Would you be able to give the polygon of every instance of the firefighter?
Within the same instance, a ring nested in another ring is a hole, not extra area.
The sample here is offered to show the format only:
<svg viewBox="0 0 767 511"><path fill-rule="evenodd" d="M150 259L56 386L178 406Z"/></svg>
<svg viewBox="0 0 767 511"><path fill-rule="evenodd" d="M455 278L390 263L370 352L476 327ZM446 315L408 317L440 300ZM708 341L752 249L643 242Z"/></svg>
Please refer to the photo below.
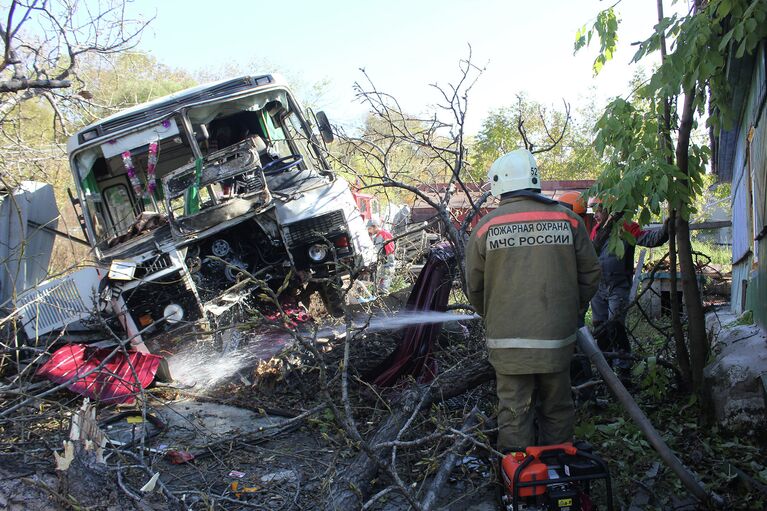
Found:
<svg viewBox="0 0 767 511"><path fill-rule="evenodd" d="M634 244L623 240L623 256L619 257L608 248L609 235L615 222L621 221L622 213L608 215L601 198L591 197L587 204L593 210L595 223L590 236L599 259L602 275L597 292L591 300L592 324L601 349L605 351L622 350L629 352L631 348L625 328L625 320L634 270ZM660 229L642 229L637 223L623 221L621 228L632 235L638 245L648 247L656 247L668 242L668 219ZM616 361L615 365L626 377L631 364L628 360Z"/></svg>
<svg viewBox="0 0 767 511"><path fill-rule="evenodd" d="M394 253L395 247L392 234L388 231L382 228L381 222L376 218L371 218L367 224L368 231L374 243L378 255L379 265L377 271L377 290L379 295L385 295L389 293L393 277L396 262Z"/></svg>
<svg viewBox="0 0 767 511"><path fill-rule="evenodd" d="M571 191L562 194L558 199L559 203L571 210L583 219L588 231L587 210L587 201L585 196L581 192L575 191ZM593 374L590 361L584 356L572 358L570 369L570 376L572 385L577 386L592 380ZM594 397L593 388L587 387L576 394L576 399L588 401ZM585 316L587 312L587 307L579 312L578 323L579 328L585 326ZM578 345L574 350L579 353Z"/></svg>
<svg viewBox="0 0 767 511"><path fill-rule="evenodd" d="M570 209L584 220L584 223L586 223L587 205L586 197L582 193L575 191L563 193L557 201L562 205ZM586 309L582 310L579 316L578 325L579 328L585 325L585 317L588 307ZM587 361L585 365L590 365Z"/></svg>
<svg viewBox="0 0 767 511"><path fill-rule="evenodd" d="M474 229L467 245L466 268L468 299L485 321L489 359L495 370L499 403L498 422L499 426L498 447L500 451L520 450L536 443L534 423L536 417L540 444L553 444L572 440L574 424L574 413L569 372L580 310L585 310L599 283L600 273L598 260L582 219L570 210L541 194L540 178L535 161L530 151L519 149L502 156L493 163L488 174L492 194L501 199L499 207L483 218Z"/></svg>
<svg viewBox="0 0 767 511"><path fill-rule="evenodd" d="M587 203L582 193L575 191L571 191L563 194L559 197L559 203L571 210L584 219L587 212Z"/></svg>

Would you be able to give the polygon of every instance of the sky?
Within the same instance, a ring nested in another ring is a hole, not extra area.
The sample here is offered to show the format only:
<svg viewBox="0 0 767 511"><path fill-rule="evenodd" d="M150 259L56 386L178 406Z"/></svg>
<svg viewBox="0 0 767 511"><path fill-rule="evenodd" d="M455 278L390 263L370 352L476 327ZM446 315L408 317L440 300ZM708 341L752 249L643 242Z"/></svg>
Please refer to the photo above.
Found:
<svg viewBox="0 0 767 511"><path fill-rule="evenodd" d="M237 0L199 3L186 0L135 0L131 7L134 15L154 17L138 48L155 56L160 63L192 72L216 73L228 64L238 66L245 73L257 73L265 67L282 72L300 91L308 91L313 83L326 81L325 94L315 99L317 109L326 111L332 122L349 127L361 124L367 109L355 99L353 84L365 79L359 68L364 68L378 89L392 94L410 114L431 112L440 98L431 84L447 85L459 79L458 61L467 57L471 46L472 62L485 69L469 95L467 131L474 134L489 111L514 104L516 93L524 93L531 99L561 110L563 99L571 103L574 112L593 103L602 104L608 98L629 93L628 83L636 67L627 65L636 49L630 43L647 38L657 20L655 2L644 0L622 0L617 7L621 21L619 49L615 57L595 79L591 67L598 48L594 44L574 57L573 48L576 32L582 25L591 25L599 11L614 3L595 0L469 0L388 0L384 2L336 0L278 0L273 2Z"/></svg>

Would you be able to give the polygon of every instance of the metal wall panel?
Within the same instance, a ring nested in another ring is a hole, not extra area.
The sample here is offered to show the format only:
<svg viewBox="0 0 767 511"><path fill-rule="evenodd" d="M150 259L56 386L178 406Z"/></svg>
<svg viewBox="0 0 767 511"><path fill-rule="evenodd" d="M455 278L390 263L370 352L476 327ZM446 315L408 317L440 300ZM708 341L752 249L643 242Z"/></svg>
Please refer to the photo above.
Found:
<svg viewBox="0 0 767 511"><path fill-rule="evenodd" d="M767 205L765 189L765 184L767 176L767 118L762 114L760 121L754 130L750 148L751 183L753 198L753 216L754 234L759 234L767 223L767 214L766 209Z"/></svg>
<svg viewBox="0 0 767 511"><path fill-rule="evenodd" d="M732 197L732 262L738 262L749 252L751 247L752 231L749 220L750 214L750 197L748 169L745 163L745 138L741 138L738 142L735 161L736 165L733 170Z"/></svg>
<svg viewBox="0 0 767 511"><path fill-rule="evenodd" d="M55 235L38 227L42 226L57 229L59 214L53 189L50 184L24 181L0 202L0 305L5 304L12 296L28 289L46 278L54 241Z"/></svg>
<svg viewBox="0 0 767 511"><path fill-rule="evenodd" d="M744 309L753 311L754 321L763 328L767 329L767 263L765 258L767 258L767 238L762 238L759 242L758 251L761 256L761 263L750 272L746 293L746 303ZM733 282L734 280L734 271L733 273Z"/></svg>
<svg viewBox="0 0 767 511"><path fill-rule="evenodd" d="M767 141L766 124L764 111L761 107L764 96L765 80L764 49L762 44L759 51L753 73L750 80L750 86L740 122L739 137L736 143L733 165L732 198L733 253L733 262L739 261L751 250L755 233L760 231L766 221L764 200L765 196L765 162L767 158L765 145ZM749 144L748 137L753 126L752 142ZM752 187L756 198L752 207Z"/></svg>
<svg viewBox="0 0 767 511"><path fill-rule="evenodd" d="M745 300L744 289L747 289L747 284L749 276L752 258L748 257L738 264L733 266L732 271L731 296L730 301L731 310L734 314L739 315L745 311Z"/></svg>
<svg viewBox="0 0 767 511"><path fill-rule="evenodd" d="M766 198L767 164L767 115L765 111L764 103L767 96L767 82L765 74L765 58L764 45L761 45L756 61L752 91L749 98L753 107L751 126L754 126L753 136L750 146L750 155L752 190L754 201L753 206L754 234L760 233L767 223L767 202Z"/></svg>
<svg viewBox="0 0 767 511"><path fill-rule="evenodd" d="M753 312L755 322L767 330L767 262L753 268L752 257L747 257L739 264L733 265L732 274L731 299L730 303L732 312L738 315L749 309ZM758 250L760 254L767 254L767 238L762 238L759 242Z"/></svg>

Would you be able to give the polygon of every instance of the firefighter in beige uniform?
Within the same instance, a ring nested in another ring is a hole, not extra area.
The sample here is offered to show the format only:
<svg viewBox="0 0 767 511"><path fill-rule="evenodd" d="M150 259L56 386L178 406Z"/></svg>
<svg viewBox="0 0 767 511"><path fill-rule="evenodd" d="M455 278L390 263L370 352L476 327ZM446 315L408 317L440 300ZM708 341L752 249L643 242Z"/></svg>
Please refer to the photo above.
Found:
<svg viewBox="0 0 767 511"><path fill-rule="evenodd" d="M600 276L599 262L583 222L578 215L542 195L537 166L531 153L525 150L516 150L501 157L492 164L488 175L492 194L501 199L499 207L482 219L474 229L467 247L466 270L469 300L485 321L489 359L496 372L499 403L498 421L499 425L498 447L502 452L536 445L534 415L538 424L538 445L554 444L572 440L574 424L574 413L569 372L580 311L585 310L598 287Z"/></svg>

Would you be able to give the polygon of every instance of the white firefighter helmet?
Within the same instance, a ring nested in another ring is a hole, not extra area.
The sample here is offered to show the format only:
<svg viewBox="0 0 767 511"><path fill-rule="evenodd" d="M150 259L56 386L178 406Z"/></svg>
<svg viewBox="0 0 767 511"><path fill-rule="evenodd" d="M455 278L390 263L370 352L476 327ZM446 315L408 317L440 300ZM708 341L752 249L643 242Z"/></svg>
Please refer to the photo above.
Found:
<svg viewBox="0 0 767 511"><path fill-rule="evenodd" d="M490 182L492 195L499 197L504 193L527 189L540 192L541 188L539 172L533 155L527 149L517 149L502 156L493 162L488 173L488 181Z"/></svg>

